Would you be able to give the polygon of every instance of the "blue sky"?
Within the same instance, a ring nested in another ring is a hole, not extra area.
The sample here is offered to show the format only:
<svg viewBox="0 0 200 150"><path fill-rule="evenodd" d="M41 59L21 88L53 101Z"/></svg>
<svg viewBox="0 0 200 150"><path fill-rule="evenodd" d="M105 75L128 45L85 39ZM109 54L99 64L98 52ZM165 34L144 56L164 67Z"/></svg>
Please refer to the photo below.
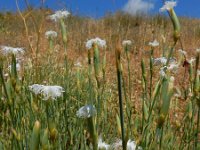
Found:
<svg viewBox="0 0 200 150"><path fill-rule="evenodd" d="M136 1L142 5L146 3L146 7L141 7L143 11L148 6L152 5L151 9L148 9L148 12L153 13L159 13L159 9L162 5L162 0L45 0L45 2L44 6L50 8L54 10L63 9L67 8L69 10L74 14L83 15L83 16L100 17L104 15L109 12L114 12L118 10L124 10L125 5L127 5L128 1L132 1L133 7L127 7L130 8L137 8L141 6L135 6L133 3ZM177 5L175 9L176 13L180 16L186 16L191 17L200 18L200 0L179 0ZM0 11L15 11L16 9L16 5L15 0L0 0ZM40 1L42 0L28 0L32 6L36 8L40 6ZM25 8L24 1L25 0L18 0L19 2L20 8L23 9ZM131 12L129 8L128 13L129 11Z"/></svg>

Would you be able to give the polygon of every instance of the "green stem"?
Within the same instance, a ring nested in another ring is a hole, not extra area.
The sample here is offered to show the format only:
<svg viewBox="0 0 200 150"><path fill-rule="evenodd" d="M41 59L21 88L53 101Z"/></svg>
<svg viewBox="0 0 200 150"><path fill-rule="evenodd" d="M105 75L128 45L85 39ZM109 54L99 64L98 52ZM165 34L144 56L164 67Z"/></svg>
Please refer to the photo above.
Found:
<svg viewBox="0 0 200 150"><path fill-rule="evenodd" d="M159 150L163 149L162 148L162 144L163 136L163 126L161 129L161 134L159 146Z"/></svg>
<svg viewBox="0 0 200 150"><path fill-rule="evenodd" d="M125 133L124 126L124 120L123 109L123 105L122 90L122 73L119 69L118 67L117 72L118 87L119 102L120 112L120 120L121 126L122 138L122 142L123 150L126 150L125 136L124 133Z"/></svg>
<svg viewBox="0 0 200 150"><path fill-rule="evenodd" d="M200 125L199 127L200 121L200 106L198 109L197 122L197 128L195 136L195 149L197 149L198 143L198 139L199 135L198 137L199 133L199 129Z"/></svg>

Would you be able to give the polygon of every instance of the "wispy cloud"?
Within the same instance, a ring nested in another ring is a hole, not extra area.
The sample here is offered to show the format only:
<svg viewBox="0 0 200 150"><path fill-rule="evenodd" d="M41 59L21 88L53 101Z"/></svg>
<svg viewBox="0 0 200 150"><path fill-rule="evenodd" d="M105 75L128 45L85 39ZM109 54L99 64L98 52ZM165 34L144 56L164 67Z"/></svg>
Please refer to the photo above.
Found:
<svg viewBox="0 0 200 150"><path fill-rule="evenodd" d="M128 1L123 8L123 12L124 11L129 14L134 15L136 15L138 13L146 13L152 9L154 8L154 3L145 1L143 0L128 0Z"/></svg>

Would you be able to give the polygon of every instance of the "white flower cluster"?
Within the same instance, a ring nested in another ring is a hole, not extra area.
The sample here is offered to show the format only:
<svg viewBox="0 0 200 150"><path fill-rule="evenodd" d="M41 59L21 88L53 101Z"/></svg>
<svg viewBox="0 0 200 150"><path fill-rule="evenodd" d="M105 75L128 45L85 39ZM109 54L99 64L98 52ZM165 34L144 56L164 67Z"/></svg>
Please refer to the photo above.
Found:
<svg viewBox="0 0 200 150"><path fill-rule="evenodd" d="M65 19L71 14L69 12L65 10L66 11L59 11L61 10L57 11L53 14L48 17L49 19L55 22L57 22L61 19Z"/></svg>
<svg viewBox="0 0 200 150"><path fill-rule="evenodd" d="M80 118L88 118L92 117L96 115L96 110L94 105L87 105L82 107L77 111L76 115Z"/></svg>
<svg viewBox="0 0 200 150"><path fill-rule="evenodd" d="M157 58L153 59L153 65L157 66L161 65L165 65L167 62L167 58L165 57L159 57L161 58ZM174 58L170 58L169 63L175 63L176 61Z"/></svg>
<svg viewBox="0 0 200 150"><path fill-rule="evenodd" d="M163 7L160 8L160 12L167 11L168 11L174 8L177 4L177 2L175 1L166 1L163 6Z"/></svg>
<svg viewBox="0 0 200 150"><path fill-rule="evenodd" d="M132 45L132 41L130 40L124 40L122 43L123 46L128 46Z"/></svg>
<svg viewBox="0 0 200 150"><path fill-rule="evenodd" d="M136 145L135 141L133 141L129 139L127 143L127 150L136 150ZM117 143L116 141L113 145L112 143L112 148L115 150L121 149L119 148L122 147L122 140L117 140ZM142 150L142 146L141 148L139 145L137 150Z"/></svg>
<svg viewBox="0 0 200 150"><path fill-rule="evenodd" d="M156 66L161 65L165 65L167 62L167 58L165 57L159 57L161 58L157 58L153 59L153 64Z"/></svg>
<svg viewBox="0 0 200 150"><path fill-rule="evenodd" d="M47 31L46 33L45 31L45 36L47 39L52 38L56 38L57 36L57 32L53 31Z"/></svg>
<svg viewBox="0 0 200 150"><path fill-rule="evenodd" d="M171 63L170 65L169 63L169 67L166 68L173 73L176 73L179 67L179 64L175 63Z"/></svg>
<svg viewBox="0 0 200 150"><path fill-rule="evenodd" d="M110 145L104 142L103 141L101 137L98 139L98 149L102 149L109 150L110 146Z"/></svg>
<svg viewBox="0 0 200 150"><path fill-rule="evenodd" d="M188 62L192 65L193 65L196 60L193 56Z"/></svg>
<svg viewBox="0 0 200 150"><path fill-rule="evenodd" d="M54 100L58 97L61 97L63 92L64 92L64 89L60 86L47 86L38 84L34 84L30 86L29 87L29 88L34 94L39 95L37 94L42 94L44 96L44 100L46 100L50 99Z"/></svg>
<svg viewBox="0 0 200 150"><path fill-rule="evenodd" d="M149 42L149 45L153 47L155 47L159 46L159 42L155 39L153 42Z"/></svg>
<svg viewBox="0 0 200 150"><path fill-rule="evenodd" d="M0 49L3 54L4 55L13 54L17 55L20 54L24 54L24 48L17 48L6 46L1 46Z"/></svg>
<svg viewBox="0 0 200 150"><path fill-rule="evenodd" d="M165 66L163 67L161 67L159 73L161 77L166 77L166 73L167 67Z"/></svg>
<svg viewBox="0 0 200 150"><path fill-rule="evenodd" d="M87 49L91 49L94 43L98 45L98 46L102 48L106 47L106 41L101 39L97 37L98 38L88 40L86 43L86 47Z"/></svg>

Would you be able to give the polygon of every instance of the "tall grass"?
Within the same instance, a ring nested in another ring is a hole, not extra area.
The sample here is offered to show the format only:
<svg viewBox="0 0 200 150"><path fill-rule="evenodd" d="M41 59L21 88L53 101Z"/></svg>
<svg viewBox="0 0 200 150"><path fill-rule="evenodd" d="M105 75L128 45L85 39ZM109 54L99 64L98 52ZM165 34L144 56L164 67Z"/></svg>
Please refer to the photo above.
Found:
<svg viewBox="0 0 200 150"><path fill-rule="evenodd" d="M0 149L116 149L150 149L199 149L200 106L199 67L199 51L184 49L187 45L186 36L190 27L185 25L180 30L180 23L186 24L184 19L179 20L174 11L169 12L171 20L160 17L146 17L146 21L141 17L132 17L118 13L114 16L108 16L99 20L71 16L56 23L46 21L47 11L42 10L25 12L19 15L13 14L21 19L14 24L6 14L0 17L0 33L2 45L25 46L25 54L20 56L12 54L4 55L1 46L0 66ZM39 90L38 94L33 92L29 87L34 84L62 86L64 92L55 98L49 93L47 100L43 91ZM108 45L103 48L94 42L90 50L85 47L85 41L95 36L99 36L106 39ZM45 38L45 33L48 29L57 31L58 37L53 39ZM153 36L161 43L157 48L144 44L151 41ZM170 70L170 66L174 57L179 66L177 73ZM121 44L122 40L130 38L133 42L130 47L124 47L124 52ZM160 56L166 57L166 62L155 66L155 58ZM189 52L179 59L177 51L180 48ZM31 26L33 20L38 29L33 30ZM21 33L23 27L26 29L22 32L28 37L23 39ZM44 17L38 19L38 12L43 13ZM195 62L189 61L189 56L195 57ZM168 40L162 44L161 36ZM196 37L192 37L198 47ZM10 37L1 37L4 33ZM30 13L32 19L25 15ZM17 63L20 63L20 69L17 68ZM13 39L12 34L17 34ZM174 37L169 37L167 33ZM116 68L114 64L116 60Z"/></svg>

